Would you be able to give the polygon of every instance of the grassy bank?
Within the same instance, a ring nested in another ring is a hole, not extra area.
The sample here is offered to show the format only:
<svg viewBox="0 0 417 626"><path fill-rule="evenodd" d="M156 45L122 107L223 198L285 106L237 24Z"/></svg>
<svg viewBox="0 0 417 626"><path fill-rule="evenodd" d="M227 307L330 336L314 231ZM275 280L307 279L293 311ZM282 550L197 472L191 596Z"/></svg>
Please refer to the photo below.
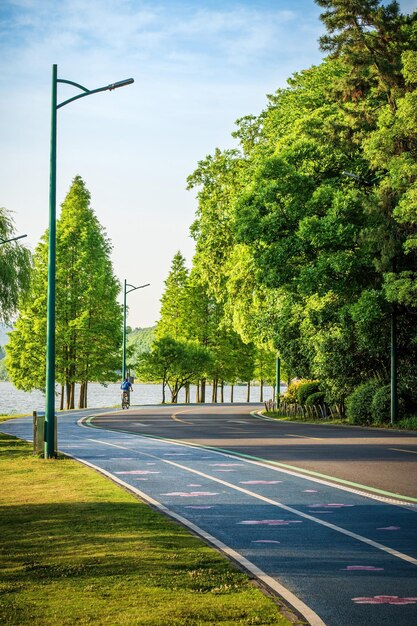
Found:
<svg viewBox="0 0 417 626"><path fill-rule="evenodd" d="M290 625L288 621L281 616L274 602L251 584L248 577L236 569L220 555L184 530L99 474L67 458L48 462L32 457L30 445L0 433L0 470L2 474L0 529L2 560L0 622L9 625L61 625L86 624L186 626L205 625L259 624Z"/></svg>

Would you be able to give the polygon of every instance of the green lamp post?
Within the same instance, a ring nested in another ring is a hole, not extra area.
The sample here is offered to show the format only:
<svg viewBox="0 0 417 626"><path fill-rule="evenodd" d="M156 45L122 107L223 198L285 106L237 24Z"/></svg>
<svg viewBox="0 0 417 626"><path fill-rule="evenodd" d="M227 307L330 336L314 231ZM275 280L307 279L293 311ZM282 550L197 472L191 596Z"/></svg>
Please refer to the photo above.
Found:
<svg viewBox="0 0 417 626"><path fill-rule="evenodd" d="M56 295L56 158L57 136L57 110L78 99L103 91L109 91L134 83L133 77L131 78L91 90L75 82L57 78L57 67L55 63L52 67L51 133L50 158L49 220L48 282L47 303L47 328L46 351L46 394L45 417L45 443L44 454L45 458L51 458L56 456L55 443L55 329L56 317L55 313ZM58 83L64 83L72 86L83 92L57 104L57 91Z"/></svg>
<svg viewBox="0 0 417 626"><path fill-rule="evenodd" d="M123 334L122 357L122 380L125 380L126 376L126 298L127 294L133 291L149 286L151 284L146 284L136 287L132 285L127 283L126 278L124 281L124 290L123 313Z"/></svg>

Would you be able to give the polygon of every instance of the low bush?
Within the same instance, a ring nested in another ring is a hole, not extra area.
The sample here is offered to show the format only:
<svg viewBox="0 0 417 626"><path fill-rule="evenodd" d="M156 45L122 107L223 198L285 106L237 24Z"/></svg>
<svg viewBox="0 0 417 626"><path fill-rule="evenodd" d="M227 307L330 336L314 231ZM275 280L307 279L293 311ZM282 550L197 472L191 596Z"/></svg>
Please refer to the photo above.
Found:
<svg viewBox="0 0 417 626"><path fill-rule="evenodd" d="M310 406L324 404L324 401L325 393L321 391L317 391L317 392L310 394L305 401L305 406Z"/></svg>
<svg viewBox="0 0 417 626"><path fill-rule="evenodd" d="M417 416L410 416L399 421L395 426L402 429L413 430L417 430Z"/></svg>
<svg viewBox="0 0 417 626"><path fill-rule="evenodd" d="M300 385L297 390L296 394L297 402L302 405L306 404L306 401L309 396L316 393L320 391L319 386L319 381L314 381L310 382L307 382Z"/></svg>
<svg viewBox="0 0 417 626"><path fill-rule="evenodd" d="M387 423L390 421L391 403L391 392L390 385L384 385L376 390L373 396L371 404L371 409L372 423L377 424Z"/></svg>
<svg viewBox="0 0 417 626"><path fill-rule="evenodd" d="M308 379L299 379L301 380L296 380L290 383L286 392L283 399L289 404L294 404L298 402L297 395L298 389L303 385L307 383L311 383L316 381Z"/></svg>
<svg viewBox="0 0 417 626"><path fill-rule="evenodd" d="M351 424L372 424L372 419L371 406L374 394L381 387L381 383L376 380L370 380L361 384L347 397L346 404L346 413L348 420Z"/></svg>

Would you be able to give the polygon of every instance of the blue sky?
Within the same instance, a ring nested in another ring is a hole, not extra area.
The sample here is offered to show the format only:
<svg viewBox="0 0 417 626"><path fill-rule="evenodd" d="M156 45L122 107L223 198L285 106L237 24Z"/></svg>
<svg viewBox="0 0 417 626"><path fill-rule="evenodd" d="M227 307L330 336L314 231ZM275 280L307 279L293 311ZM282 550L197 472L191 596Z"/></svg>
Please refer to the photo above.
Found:
<svg viewBox="0 0 417 626"><path fill-rule="evenodd" d="M283 86L291 74L321 61L317 40L323 30L318 17L320 10L312 0L209 1L194 2L121 0L2 0L0 11L0 112L1 120L0 204L13 211L18 232L28 234L27 242L33 250L48 223L49 141L51 66L57 62L59 77L79 82L91 89L132 76L136 84L110 93L93 95L58 111L58 204L63 200L75 175L82 175L92 195L92 204L114 245L113 260L116 276L135 285L150 282L152 286L129 295L129 323L134 326L152 325L158 317L160 298L173 255L179 248L190 262L194 244L187 234L197 205L193 192L186 192L186 178L195 168L198 161L217 148L233 146L234 121L245 114L257 114L266 106L266 95ZM405 13L417 8L417 0L402 0L399 4ZM74 94L70 87L60 85L60 101Z"/></svg>

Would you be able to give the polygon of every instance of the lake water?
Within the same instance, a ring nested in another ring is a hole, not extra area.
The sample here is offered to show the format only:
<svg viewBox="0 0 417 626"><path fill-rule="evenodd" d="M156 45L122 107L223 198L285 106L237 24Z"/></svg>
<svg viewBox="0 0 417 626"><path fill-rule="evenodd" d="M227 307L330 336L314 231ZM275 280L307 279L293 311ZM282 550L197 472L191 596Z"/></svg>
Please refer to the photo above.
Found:
<svg viewBox="0 0 417 626"><path fill-rule="evenodd" d="M31 413L36 410L43 411L45 407L45 396L41 391L26 392L16 389L11 382L0 382L0 414L10 414ZM105 386L97 383L90 383L88 387L88 408L119 406L120 402L120 384L116 383ZM145 404L155 405L162 402L162 392L161 385L143 384L135 384L133 393L131 397L132 404ZM246 386L234 386L234 402L246 402ZM259 402L260 394L259 387L251 386L250 402ZM264 386L264 400L270 399L273 395L273 388L269 386ZM231 387L226 386L224 396L225 402L230 402ZM206 386L206 401L211 402L211 386ZM196 393L196 387L191 385L191 401L195 403ZM184 402L184 390L180 391L178 402ZM76 391L76 402L78 399L78 385ZM57 410L59 407L59 398L57 394ZM171 395L167 393L167 401Z"/></svg>

